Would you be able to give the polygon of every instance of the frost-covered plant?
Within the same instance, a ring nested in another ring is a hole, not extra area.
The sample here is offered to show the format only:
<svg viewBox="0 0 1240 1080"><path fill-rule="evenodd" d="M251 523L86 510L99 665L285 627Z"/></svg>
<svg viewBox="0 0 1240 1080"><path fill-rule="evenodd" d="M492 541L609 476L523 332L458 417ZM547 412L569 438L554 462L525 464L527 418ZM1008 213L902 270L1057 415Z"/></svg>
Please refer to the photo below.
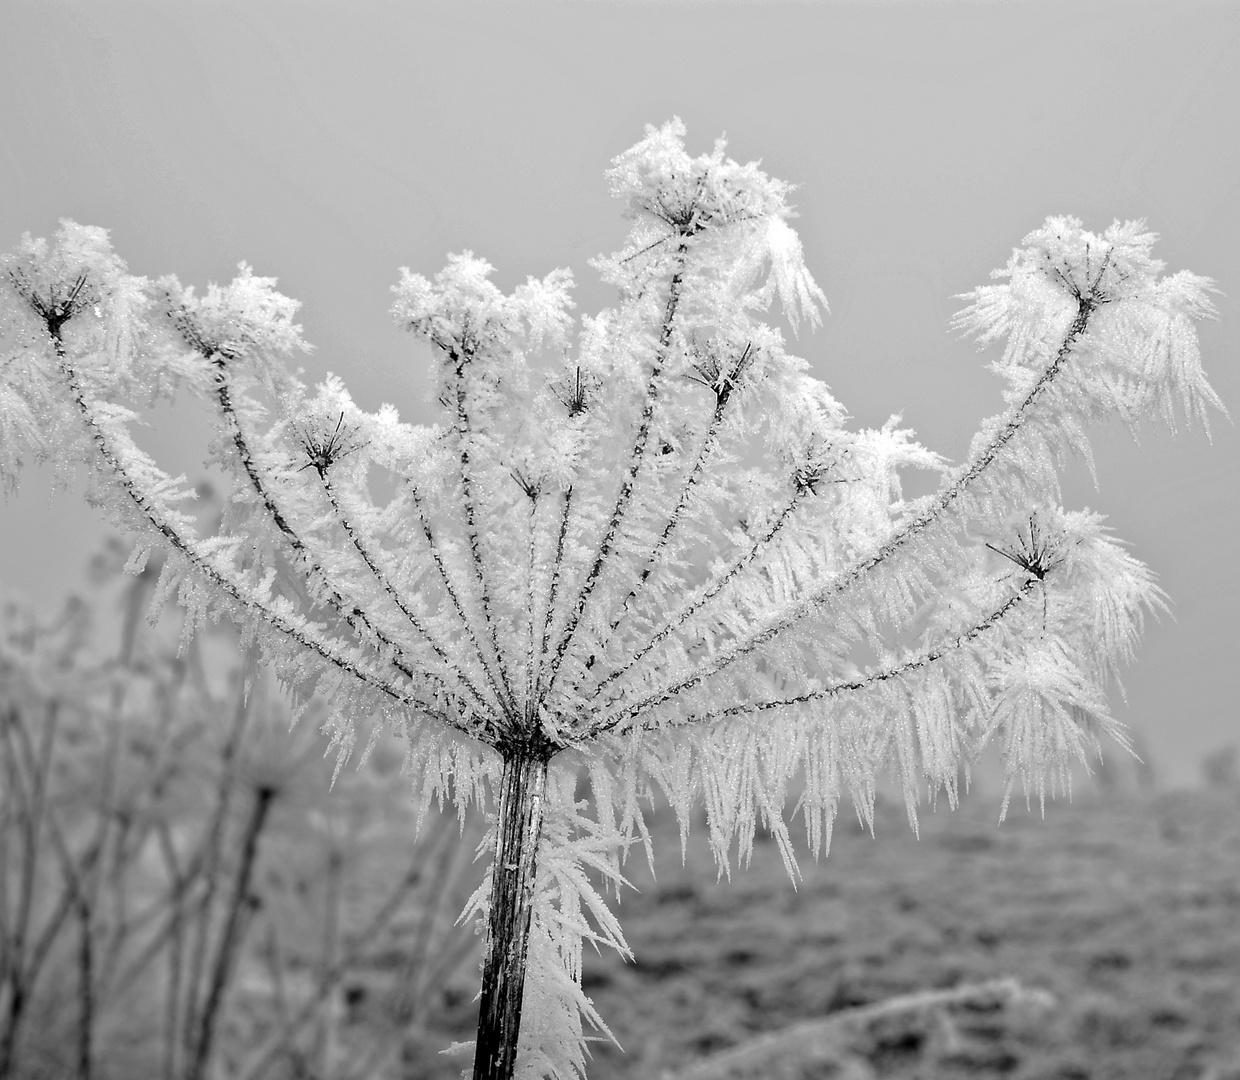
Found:
<svg viewBox="0 0 1240 1080"><path fill-rule="evenodd" d="M240 623L300 705L317 693L329 704L328 731L343 763L366 721L385 721L402 734L420 805L495 798L491 869L472 905L487 931L474 1078L583 1074L582 1018L603 1027L580 988L582 941L625 948L620 928L586 873L618 885L625 848L644 832L642 798L661 789L687 829L693 800L705 799L712 849L725 870L734 844L744 859L760 826L772 832L791 874L797 867L783 813L794 782L811 849L824 851L843 795L868 819L880 771L900 778L913 824L923 794L956 800L959 772L989 742L1003 748L1008 788L1053 795L1105 734L1124 741L1103 692L1160 596L1149 572L1109 537L1098 514L1062 510L1056 469L1069 452L1089 456L1085 428L1103 416L1201 419L1220 404L1201 371L1194 321L1212 314L1209 280L1185 272L1163 277L1142 223L1115 224L1097 236L1069 217L1047 219L957 317L954 326L984 344L1007 342L992 369L1006 380L1006 411L982 424L962 465L950 467L892 420L878 430L850 430L845 412L763 317L776 297L790 325L816 324L825 298L804 264L785 184L714 152L690 158L679 120L649 131L607 174L632 229L622 250L593 264L621 300L575 330L566 269L503 294L488 280L493 267L469 253L453 256L433 281L405 270L396 289L395 320L432 347L440 423L413 427L388 406L366 414L334 376L310 392L287 364L304 345L292 302L243 264L236 280L199 296L171 277L154 282L130 275L101 230L64 222L54 244L28 238L3 262L2 472L10 487L24 457L90 466L90 497L139 538L133 568L156 546L168 553L161 589L185 605L188 628L222 616ZM209 462L237 478L219 532L201 536L184 505L191 488L158 468L130 435L136 403L182 387L204 400L217 427ZM904 500L899 471L913 466L942 474L934 494ZM591 799L577 801L582 766Z"/></svg>

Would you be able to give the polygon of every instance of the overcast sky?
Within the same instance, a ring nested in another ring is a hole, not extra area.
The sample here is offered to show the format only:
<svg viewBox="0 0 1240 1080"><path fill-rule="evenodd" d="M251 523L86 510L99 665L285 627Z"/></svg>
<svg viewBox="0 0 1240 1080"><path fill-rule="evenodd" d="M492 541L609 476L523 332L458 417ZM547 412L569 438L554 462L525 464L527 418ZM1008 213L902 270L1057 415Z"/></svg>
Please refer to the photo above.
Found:
<svg viewBox="0 0 1240 1080"><path fill-rule="evenodd" d="M591 314L613 297L596 283L586 259L618 247L626 230L606 192L602 171L651 124L681 116L694 154L726 131L730 155L794 183L807 260L832 304L824 328L794 344L864 427L899 411L927 445L959 461L980 421L1003 406L985 357L946 331L958 294L982 282L1048 214L1072 213L1099 232L1115 218L1146 217L1169 271L1188 269L1218 280L1221 321L1201 327L1207 373L1234 415L1240 408L1240 5L1225 2L811 3L328 3L8 0L0 8L0 249L11 250L23 231L49 236L61 216L106 227L133 271L196 283L230 279L242 258L305 304L300 319L317 350L305 363L311 380L335 370L365 408L392 400L408 419L427 419L421 353L390 325L390 289L401 265L432 275L449 252L469 248L496 264L503 289L564 264L577 273L579 309ZM1100 491L1074 466L1065 491L1067 506L1100 509L1172 596L1174 618L1152 626L1116 714L1138 730L1166 783L1192 782L1203 753L1240 738L1235 685L1240 569L1240 436L1220 415L1210 445L1201 432L1151 436L1138 448L1120 431L1097 432ZM81 582L81 568L104 530L75 494L48 501L49 474L29 471L19 496L0 507L0 578L49 610ZM184 418L164 414L151 442L193 474Z"/></svg>

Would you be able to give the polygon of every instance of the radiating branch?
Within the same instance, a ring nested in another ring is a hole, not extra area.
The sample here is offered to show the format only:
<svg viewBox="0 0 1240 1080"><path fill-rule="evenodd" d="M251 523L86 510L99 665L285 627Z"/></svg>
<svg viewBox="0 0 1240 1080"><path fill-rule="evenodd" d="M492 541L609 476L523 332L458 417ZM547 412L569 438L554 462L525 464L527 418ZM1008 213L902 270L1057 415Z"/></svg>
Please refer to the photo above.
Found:
<svg viewBox="0 0 1240 1080"><path fill-rule="evenodd" d="M609 522L594 559L556 647L547 684L548 694L553 687L561 665L610 553L617 533L626 513L645 455L661 378L668 356L676 313L681 297L685 267L685 244L683 239L677 251L677 268L671 279L659 339L651 372L646 385L646 394L638 430L629 458L629 462Z"/></svg>
<svg viewBox="0 0 1240 1080"><path fill-rule="evenodd" d="M846 694L862 692L889 681L905 678L942 660L1000 623L1043 579L1030 575L1018 590L984 618L965 631L939 645L919 651L898 664L873 671L859 679L837 681L794 696L739 704L672 721L677 726L703 723L736 716L806 704ZM631 726L624 721L636 719L674 696L668 694L659 700L648 699L640 705L622 711L615 719L604 722L597 730L624 730ZM644 728L660 726L658 722L638 725Z"/></svg>
<svg viewBox="0 0 1240 1080"><path fill-rule="evenodd" d="M491 708L467 674L451 661L446 651L433 636L393 583L390 575L378 564L377 557L363 540L348 514L342 508L338 494L330 478L329 469L325 466L316 470L334 513L344 532L360 558L384 592L405 617L413 629L432 651L447 671L463 684L484 718L490 716ZM442 681L436 676L430 676L437 681Z"/></svg>
<svg viewBox="0 0 1240 1080"><path fill-rule="evenodd" d="M453 365L455 418L452 429L457 439L459 450L459 466L462 489L462 507L465 519L467 539L485 625L498 673L502 699L510 717L515 718L518 714L512 690L508 682L503 656L500 650L496 626L491 604L491 592L482 557L477 522L477 508L470 454L471 422L467 406L465 368L472 358L463 340L459 348L443 346Z"/></svg>
<svg viewBox="0 0 1240 1080"><path fill-rule="evenodd" d="M710 456L718 445L718 433L729 402L745 369L749 366L753 353L753 344L749 342L739 357L728 369L699 370L702 378L693 380L700 382L715 394L715 403L708 426L692 465L685 475L676 503L660 535L648 556L636 582L626 597L619 612L611 621L610 630L614 633L627 615L649 579L680 523Z"/></svg>
<svg viewBox="0 0 1240 1080"><path fill-rule="evenodd" d="M414 680L414 670L403 657L401 647L372 622L368 615L356 604L346 599L331 582L326 572L282 512L262 475L234 404L228 374L228 364L238 358L234 353L203 337L186 312L171 309L168 314L184 339L212 365L217 404L229 428L236 452L251 485L273 523L285 539L295 557L305 566L307 582L320 582L324 588L329 606L359 637L360 641L373 640L379 642L381 656L386 649L389 663L408 679Z"/></svg>
<svg viewBox="0 0 1240 1080"><path fill-rule="evenodd" d="M387 697L397 704L434 717L470 735L475 733L434 707L401 691L358 663L342 655L305 625L299 626L246 593L244 588L176 528L153 501L138 488L104 430L99 418L86 400L85 392L65 350L59 326L48 322L48 331L53 340L62 374L69 388L71 397L86 426L101 460L148 525L193 568L232 602L259 619L282 637L318 655L332 667Z"/></svg>
<svg viewBox="0 0 1240 1080"><path fill-rule="evenodd" d="M656 647L684 626L693 615L716 597L744 571L773 541L811 489L809 485L796 485L790 499L781 509L765 532L756 539L747 550L697 596L666 621L658 631L620 667L611 672L598 686L591 696L592 701L610 684L627 673Z"/></svg>
<svg viewBox="0 0 1240 1080"><path fill-rule="evenodd" d="M940 520L972 483L989 469L1026 421L1034 405L1065 366L1073 345L1085 333L1092 315L1101 301L1091 293L1080 300L1077 314L1067 331L1054 359L1042 373L1022 401L1008 410L997 433L923 512L902 526L878 549L803 598L792 603L766 620L765 626L743 637L711 660L705 661L692 673L668 684L622 712L631 716L646 709L656 699L661 702L697 686L815 615L825 604L841 595L891 559L930 526Z"/></svg>
<svg viewBox="0 0 1240 1080"><path fill-rule="evenodd" d="M466 613L448 572L419 491L411 479L407 484L423 534L442 583L460 623L472 646L489 684L498 701L504 707L506 698L477 637L473 626ZM505 708L506 714L511 722L515 720L515 714Z"/></svg>
<svg viewBox="0 0 1240 1080"><path fill-rule="evenodd" d="M564 493L563 505L557 537L555 554L550 573L547 602L542 623L538 653L538 671L535 683L534 699L539 701L543 698L542 682L544 674L551 629L556 607L557 596L562 574L564 559L564 551L571 511L574 488L570 485Z"/></svg>

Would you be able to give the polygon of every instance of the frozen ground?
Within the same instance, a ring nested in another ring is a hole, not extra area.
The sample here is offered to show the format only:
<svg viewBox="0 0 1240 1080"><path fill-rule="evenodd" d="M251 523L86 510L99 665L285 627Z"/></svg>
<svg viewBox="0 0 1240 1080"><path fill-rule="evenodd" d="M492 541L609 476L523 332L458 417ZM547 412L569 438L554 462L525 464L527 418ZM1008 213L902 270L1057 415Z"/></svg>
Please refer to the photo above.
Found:
<svg viewBox="0 0 1240 1080"><path fill-rule="evenodd" d="M853 1033L849 1054L789 1052L744 1075L779 1080L873 1076L895 1080L989 1076L1036 1080L1240 1080L1240 791L1077 797L1076 803L1048 803L1045 821L1018 802L1003 825L996 827L997 801L985 795L923 817L920 841L909 832L901 805L881 807L875 840L842 818L828 860L805 863L799 888L791 888L773 843L759 844L750 869L718 883L702 831L691 838L686 866L681 866L673 821L661 816L656 882L640 861L629 865L638 892L625 895L619 912L637 963L607 955L587 958L585 985L626 1052L604 1044L595 1047L590 1080L651 1080L763 1033L906 992L1012 975L1055 996L1054 1008L956 1008L890 1018Z"/></svg>
<svg viewBox="0 0 1240 1080"><path fill-rule="evenodd" d="M675 821L667 811L654 814L657 881L637 854L627 868L637 890L624 893L618 912L637 961L587 952L585 986L626 1052L603 1041L594 1045L589 1080L1215 1080L1240 1080L1240 788L1155 795L1082 793L1073 802L1048 803L1045 820L1018 801L1000 827L994 793L968 796L959 810L923 814L920 841L909 830L901 804L880 801L874 838L841 815L828 859L804 862L799 887L792 888L773 842L758 842L751 867L718 882L702 825L692 833L683 867ZM452 825L442 837L467 875L448 887L429 953L416 947L418 920L395 934L343 983L337 1059L353 1068L266 1073L263 1080L316 1076L338 1080L457 1080L462 1061L438 1053L451 1042L474 1037L480 939L449 922L477 874ZM1001 1007L994 1000L897 1014L847 1027L843 1042L776 1042L740 1067L724 1069L712 1055L900 995L991 981L1007 975L1055 1000ZM409 965L443 953L457 956L446 976L435 980L411 1024L393 1021L392 1003L408 991ZM423 854L433 880L451 879L430 848ZM387 870L397 869L410 856L402 840ZM360 1065L385 1044L394 1050L370 1066Z"/></svg>

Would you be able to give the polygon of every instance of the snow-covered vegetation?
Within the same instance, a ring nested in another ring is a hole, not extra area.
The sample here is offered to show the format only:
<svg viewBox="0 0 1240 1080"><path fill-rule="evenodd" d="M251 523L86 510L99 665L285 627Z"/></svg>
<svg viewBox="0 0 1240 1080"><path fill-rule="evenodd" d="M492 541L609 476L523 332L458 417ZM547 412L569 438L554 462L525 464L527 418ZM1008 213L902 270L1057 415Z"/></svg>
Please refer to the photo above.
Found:
<svg viewBox="0 0 1240 1080"><path fill-rule="evenodd" d="M292 302L244 264L234 282L197 293L170 276L154 282L130 275L102 230L65 222L53 243L29 238L0 266L0 478L10 487L29 457L90 469L90 496L138 539L128 568L140 572L153 550L165 558L154 605L174 596L185 610L185 641L213 620L230 619L291 695L295 716L316 702L341 766L360 743L364 762L388 725L402 736L420 822L435 804L493 805L490 869L466 910L487 926L474 1080L585 1074L583 1023L608 1031L581 983L584 941L629 952L604 888L623 889L622 860L634 843L652 849L644 808L657 791L673 809L683 839L702 801L711 849L724 874L768 832L789 875L801 873L785 814L792 792L813 853L826 851L842 799L870 822L880 776L896 778L912 825L926 796L955 806L969 763L987 745L1002 749L1006 786L1045 801L1107 736L1123 742L1105 693L1160 598L1151 573L1109 536L1099 515L1061 507L1057 469L1070 452L1088 457L1087 426L1102 418L1202 422L1219 403L1201 370L1194 321L1212 314L1208 280L1183 271L1165 277L1142 222L1116 223L1097 235L1071 217L1049 218L969 300L954 325L984 347L1004 343L991 369L1006 381L1006 410L982 424L963 463L951 467L898 424L858 430L768 317L775 300L792 329L817 323L826 301L802 259L786 184L714 151L691 158L673 120L615 159L607 178L632 227L621 251L593 262L620 302L575 326L566 269L501 294L484 259L457 254L433 281L405 271L395 289L394 319L433 349L440 424L409 426L389 407L367 414L335 376L311 391L289 364L304 345ZM218 529L204 532L187 507L194 490L143 453L131 428L148 401L180 391L205 402L217 430L208 460L234 477ZM901 470L938 472L937 491L905 500Z"/></svg>

